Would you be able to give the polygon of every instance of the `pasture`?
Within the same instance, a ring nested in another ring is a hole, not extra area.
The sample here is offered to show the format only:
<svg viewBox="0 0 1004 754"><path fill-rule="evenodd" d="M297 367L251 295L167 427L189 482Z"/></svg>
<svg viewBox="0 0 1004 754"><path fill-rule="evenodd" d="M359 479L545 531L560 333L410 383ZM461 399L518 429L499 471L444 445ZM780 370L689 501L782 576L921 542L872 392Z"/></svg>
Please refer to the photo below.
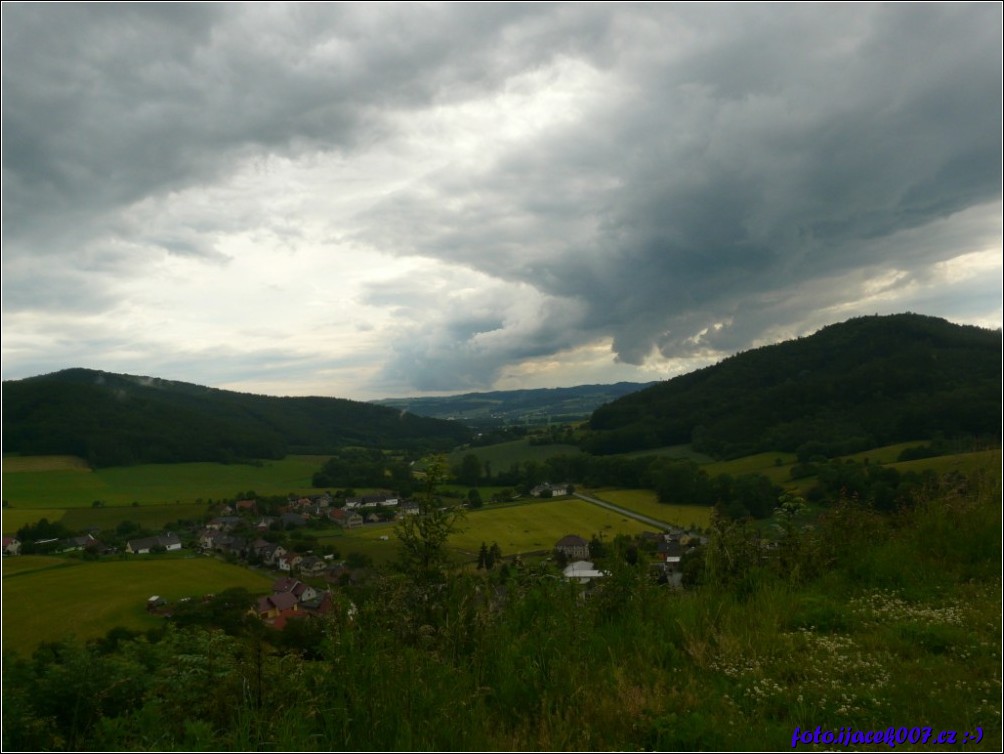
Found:
<svg viewBox="0 0 1004 754"><path fill-rule="evenodd" d="M450 538L450 545L465 554L475 558L481 543L497 542L505 555L552 549L559 539L568 534L576 534L588 539L594 534L610 540L617 534L635 535L653 528L636 520L577 499L558 499L554 500L500 507L494 510L490 507L470 512L466 518L464 529Z"/></svg>
<svg viewBox="0 0 1004 754"><path fill-rule="evenodd" d="M986 471L1000 474L1002 456L1000 449L987 450L928 458L889 464L889 466L902 473L932 470L939 474L946 474L952 472L962 473L967 475L975 472Z"/></svg>
<svg viewBox="0 0 1004 754"><path fill-rule="evenodd" d="M116 625L140 631L151 628L164 619L147 614L144 603L152 595L159 595L171 601L187 596L196 597L234 587L243 587L254 593L267 593L273 577L211 558L193 556L186 559L172 559L142 556L127 559L90 562L66 558L20 556L6 559L3 564L3 650L30 651L41 642L61 640L71 634L81 639L101 637Z"/></svg>
<svg viewBox="0 0 1004 754"><path fill-rule="evenodd" d="M126 519L140 525L142 529L158 530L180 520L201 519L208 511L206 504L192 503L184 504L73 508L12 508L3 510L2 521L2 532L6 535L13 535L24 526L34 524L43 518L51 522L59 522L72 531L82 531L93 528L102 531L113 529Z"/></svg>
<svg viewBox="0 0 1004 754"><path fill-rule="evenodd" d="M51 522L56 522L62 520L66 513L66 509L52 509L41 508L37 509L3 509L2 514L2 535L15 535L18 530L25 526L34 524L44 518Z"/></svg>
<svg viewBox="0 0 1004 754"><path fill-rule="evenodd" d="M577 455L583 452L578 446L562 444L531 445L528 438L480 447L468 447L454 451L447 457L451 466L460 465L463 457L469 453L476 455L483 464L490 463L494 473L508 471L514 463L524 463L528 461L543 462L549 458L564 455Z"/></svg>
<svg viewBox="0 0 1004 754"><path fill-rule="evenodd" d="M142 505L192 504L212 499L231 498L239 491L253 490L260 495L304 494L318 491L311 487L312 476L326 460L326 456L289 456L281 460L262 461L261 465L202 463L164 464L103 468L88 473L83 469L54 468L46 470L23 467L33 462L43 464L52 457L10 458L3 460L3 498L13 509L36 508L87 508L97 499L109 507L130 505L135 502Z"/></svg>
<svg viewBox="0 0 1004 754"><path fill-rule="evenodd" d="M711 463L714 459L702 453L693 450L691 444L679 444L681 445L664 446L656 448L634 451L615 455L628 458L634 458L652 456L681 460L689 460L699 464Z"/></svg>
<svg viewBox="0 0 1004 754"><path fill-rule="evenodd" d="M645 489L601 489L585 491L584 493L618 506L658 520L686 528L698 527L705 528L710 524L712 510L709 506L682 505L659 503L657 494L653 491Z"/></svg>
<svg viewBox="0 0 1004 754"><path fill-rule="evenodd" d="M904 450L908 448L924 445L925 441L919 440L901 443L876 448L844 456L840 456L842 460L853 460L859 462L864 462L884 464L889 464L897 462L900 453Z"/></svg>
<svg viewBox="0 0 1004 754"><path fill-rule="evenodd" d="M505 556L540 551L550 551L558 540L567 534L578 534L587 539L595 534L609 540L618 534L635 535L653 528L631 518L577 499L556 499L507 505L491 506L468 512L461 524L461 529L450 537L448 545L464 559L475 558L482 542L499 544ZM391 524L360 527L335 536L318 538L319 542L329 543L339 548L344 556L351 551L369 555L378 563L387 563L396 557L398 544Z"/></svg>
<svg viewBox="0 0 1004 754"><path fill-rule="evenodd" d="M736 477L748 474L760 474L768 478L774 484L784 484L790 480L790 466L797 461L795 454L783 452L764 452L731 460L710 463L702 467L711 477L726 474Z"/></svg>
<svg viewBox="0 0 1004 754"><path fill-rule="evenodd" d="M92 468L82 459L75 456L12 456L4 457L2 463L4 473L43 471L77 471L90 472Z"/></svg>

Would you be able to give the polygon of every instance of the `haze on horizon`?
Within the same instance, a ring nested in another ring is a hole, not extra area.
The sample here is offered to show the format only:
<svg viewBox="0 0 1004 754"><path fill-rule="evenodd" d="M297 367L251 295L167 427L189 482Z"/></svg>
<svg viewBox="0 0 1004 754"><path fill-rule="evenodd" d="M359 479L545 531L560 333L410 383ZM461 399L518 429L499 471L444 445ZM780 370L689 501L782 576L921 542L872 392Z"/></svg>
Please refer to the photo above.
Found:
<svg viewBox="0 0 1004 754"><path fill-rule="evenodd" d="M10 380L78 366L275 395L327 395L358 399L662 379L712 363L734 352L808 333L855 315L912 311L991 328L1002 324L1001 60L1002 12L1000 3L899 5L449 4L14 4L2 5L2 374Z"/></svg>

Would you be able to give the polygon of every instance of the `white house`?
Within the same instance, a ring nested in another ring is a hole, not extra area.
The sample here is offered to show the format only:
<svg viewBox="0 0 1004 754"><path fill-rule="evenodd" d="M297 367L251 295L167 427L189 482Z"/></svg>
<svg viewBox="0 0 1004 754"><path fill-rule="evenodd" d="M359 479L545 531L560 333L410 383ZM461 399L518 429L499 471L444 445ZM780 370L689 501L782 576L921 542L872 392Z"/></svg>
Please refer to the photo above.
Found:
<svg viewBox="0 0 1004 754"><path fill-rule="evenodd" d="M581 560L570 563L563 571L563 574L566 579L583 583L587 583L593 579L608 576L609 572L597 570L592 562Z"/></svg>

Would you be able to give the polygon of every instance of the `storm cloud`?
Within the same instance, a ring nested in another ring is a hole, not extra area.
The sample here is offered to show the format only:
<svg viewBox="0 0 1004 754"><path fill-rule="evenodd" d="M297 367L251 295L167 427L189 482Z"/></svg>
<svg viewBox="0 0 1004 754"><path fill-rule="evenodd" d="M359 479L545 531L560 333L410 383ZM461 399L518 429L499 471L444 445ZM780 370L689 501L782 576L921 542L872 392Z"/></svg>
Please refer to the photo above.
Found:
<svg viewBox="0 0 1004 754"><path fill-rule="evenodd" d="M136 370L152 351L168 377L238 385L282 384L269 364L289 365L288 391L356 395L479 389L535 363L540 384L598 381L560 368L601 343L621 378L649 379L858 314L908 309L998 327L1001 315L1001 7L995 4L898 6L281 4L271 5L3 5L3 283L5 379L58 365ZM211 354L217 349L235 364L224 376ZM346 364L336 376L325 364Z"/></svg>

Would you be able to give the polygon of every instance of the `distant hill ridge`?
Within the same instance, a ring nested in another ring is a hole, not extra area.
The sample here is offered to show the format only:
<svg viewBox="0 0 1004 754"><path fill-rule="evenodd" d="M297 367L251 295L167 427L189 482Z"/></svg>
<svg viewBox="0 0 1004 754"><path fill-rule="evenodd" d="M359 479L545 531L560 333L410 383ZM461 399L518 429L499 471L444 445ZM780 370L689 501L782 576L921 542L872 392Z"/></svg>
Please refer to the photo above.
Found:
<svg viewBox="0 0 1004 754"><path fill-rule="evenodd" d="M376 404L407 410L423 416L458 419L472 425L487 425L501 421L515 422L580 419L588 417L598 406L657 383L618 382L613 384L592 384L569 387L526 389L469 393L442 397L418 397L376 400Z"/></svg>
<svg viewBox="0 0 1004 754"><path fill-rule="evenodd" d="M95 466L197 461L234 461L282 457L288 453L328 453L348 445L404 449L447 450L469 438L469 430L455 422L442 421L363 402L323 397L273 397L228 391L183 382L75 368L46 375L3 383L3 440L5 453L78 455Z"/></svg>
<svg viewBox="0 0 1004 754"><path fill-rule="evenodd" d="M759 451L795 450L809 442L848 452L875 446L936 436L979 436L1000 441L1002 331L954 324L939 318L913 314L862 317L825 327L813 335L740 353L721 362L624 397L597 409L589 422L593 432L585 448L596 453L616 453L691 442L695 450L721 457L735 457Z"/></svg>

